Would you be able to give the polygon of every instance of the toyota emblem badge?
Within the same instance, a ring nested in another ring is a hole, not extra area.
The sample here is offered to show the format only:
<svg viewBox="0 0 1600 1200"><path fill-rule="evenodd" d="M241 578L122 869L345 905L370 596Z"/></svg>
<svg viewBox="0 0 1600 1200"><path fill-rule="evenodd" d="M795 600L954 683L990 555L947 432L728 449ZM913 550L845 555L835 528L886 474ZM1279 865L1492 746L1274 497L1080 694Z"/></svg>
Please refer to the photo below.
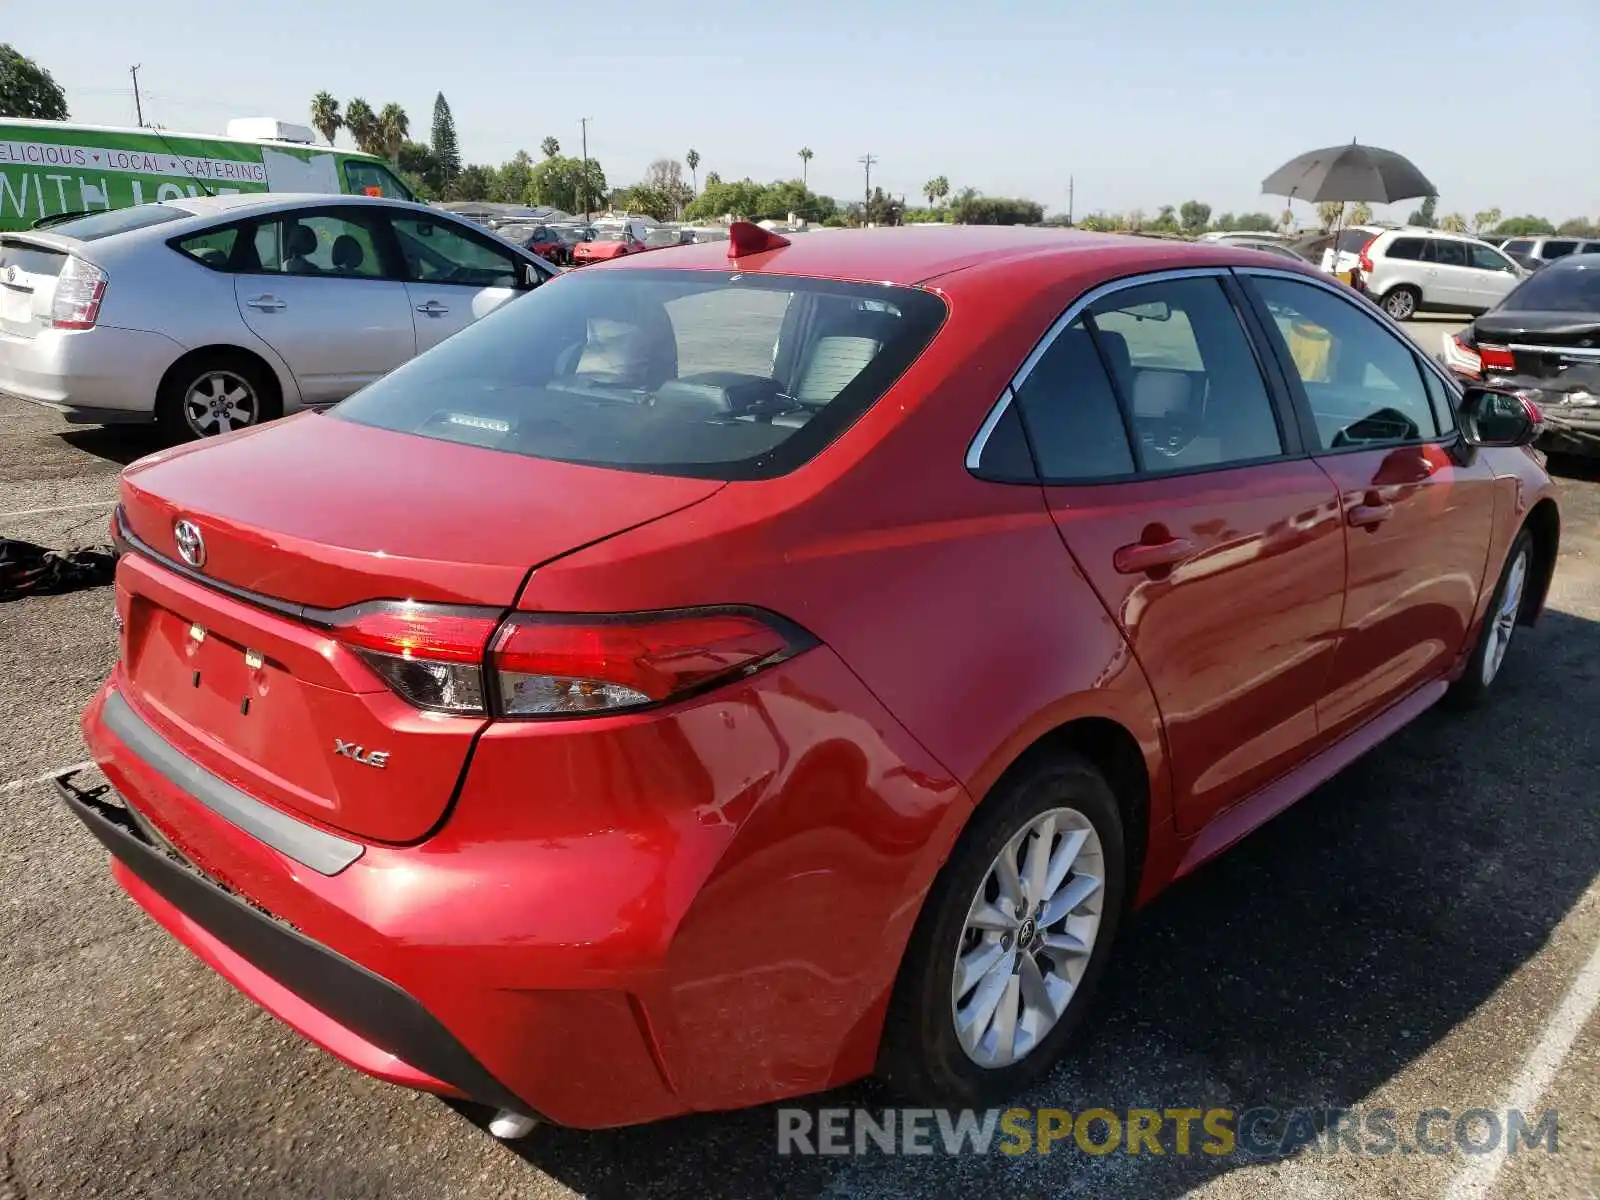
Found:
<svg viewBox="0 0 1600 1200"><path fill-rule="evenodd" d="M174 534L177 547L182 558L190 566L198 569L203 567L206 561L206 549L201 530L191 521L183 519L176 522L174 526Z"/></svg>

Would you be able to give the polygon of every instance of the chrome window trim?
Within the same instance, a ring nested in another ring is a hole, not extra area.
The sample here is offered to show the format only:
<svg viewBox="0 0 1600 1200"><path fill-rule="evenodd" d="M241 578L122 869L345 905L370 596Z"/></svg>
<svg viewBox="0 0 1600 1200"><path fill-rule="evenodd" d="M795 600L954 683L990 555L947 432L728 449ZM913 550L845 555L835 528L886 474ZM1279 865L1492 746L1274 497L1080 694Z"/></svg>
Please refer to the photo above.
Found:
<svg viewBox="0 0 1600 1200"><path fill-rule="evenodd" d="M1227 266L1170 269L1129 276L1097 285L1081 295L1053 322L1004 388L969 445L963 462L969 471L979 471L983 451L989 438L1019 389L1062 331L1072 324L1085 309L1101 298L1129 288L1172 280L1194 278L1226 278L1231 271ZM1297 277L1295 272L1282 271L1274 273Z"/></svg>

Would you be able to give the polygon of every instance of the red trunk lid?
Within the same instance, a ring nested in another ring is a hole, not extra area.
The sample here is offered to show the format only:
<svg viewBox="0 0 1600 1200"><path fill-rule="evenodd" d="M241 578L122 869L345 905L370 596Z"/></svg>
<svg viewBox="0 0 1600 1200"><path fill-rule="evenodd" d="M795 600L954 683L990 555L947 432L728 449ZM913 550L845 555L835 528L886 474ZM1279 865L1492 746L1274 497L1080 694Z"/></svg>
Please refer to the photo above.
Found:
<svg viewBox="0 0 1600 1200"><path fill-rule="evenodd" d="M176 747L207 769L268 802L361 837L402 842L422 837L439 821L483 719L419 712L391 692L363 660L317 624L320 612L382 598L509 608L531 567L697 502L717 491L721 483L580 467L388 431L309 414L213 442L152 456L127 469L121 486L125 528L141 543L177 564L176 521L192 521L204 537L205 558L191 579L135 553L119 569L118 602L125 628L119 685L133 706ZM255 593L259 600L230 595L197 579ZM335 753L338 742L361 748L362 756ZM389 755L383 767L370 765L375 751Z"/></svg>

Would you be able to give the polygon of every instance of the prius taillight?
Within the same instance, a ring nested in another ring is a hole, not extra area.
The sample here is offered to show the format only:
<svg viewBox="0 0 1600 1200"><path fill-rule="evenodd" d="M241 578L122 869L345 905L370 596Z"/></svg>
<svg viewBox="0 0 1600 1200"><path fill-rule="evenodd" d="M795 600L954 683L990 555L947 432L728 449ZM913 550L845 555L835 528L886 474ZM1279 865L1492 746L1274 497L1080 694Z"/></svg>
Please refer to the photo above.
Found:
<svg viewBox="0 0 1600 1200"><path fill-rule="evenodd" d="M459 714L530 718L620 712L668 702L782 661L813 643L808 634L775 615L741 607L610 615L535 614L409 603L381 602L345 610L331 622L334 636L357 652L394 692L421 709Z"/></svg>

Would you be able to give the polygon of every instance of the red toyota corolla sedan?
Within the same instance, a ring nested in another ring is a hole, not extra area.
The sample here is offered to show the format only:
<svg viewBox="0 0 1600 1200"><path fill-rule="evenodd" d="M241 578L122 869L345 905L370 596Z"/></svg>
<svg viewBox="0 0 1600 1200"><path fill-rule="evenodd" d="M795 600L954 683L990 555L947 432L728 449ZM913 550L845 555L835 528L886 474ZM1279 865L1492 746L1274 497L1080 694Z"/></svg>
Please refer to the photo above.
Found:
<svg viewBox="0 0 1600 1200"><path fill-rule="evenodd" d="M113 854L115 878L155 919L252 999L346 1062L383 1079L492 1105L506 1135L538 1119L595 1128L797 1096L877 1072L908 1097L986 1105L1047 1073L1081 1022L1125 915L1442 699L1477 700L1493 684L1516 628L1540 613L1558 547L1558 504L1530 442L1539 415L1514 395L1454 383L1370 303L1308 269L1227 247L1012 229L815 233L792 244L742 225L730 242L665 251L557 278L337 406L142 460L124 473L118 514L120 661L83 720L109 789L64 775L65 800Z"/></svg>

